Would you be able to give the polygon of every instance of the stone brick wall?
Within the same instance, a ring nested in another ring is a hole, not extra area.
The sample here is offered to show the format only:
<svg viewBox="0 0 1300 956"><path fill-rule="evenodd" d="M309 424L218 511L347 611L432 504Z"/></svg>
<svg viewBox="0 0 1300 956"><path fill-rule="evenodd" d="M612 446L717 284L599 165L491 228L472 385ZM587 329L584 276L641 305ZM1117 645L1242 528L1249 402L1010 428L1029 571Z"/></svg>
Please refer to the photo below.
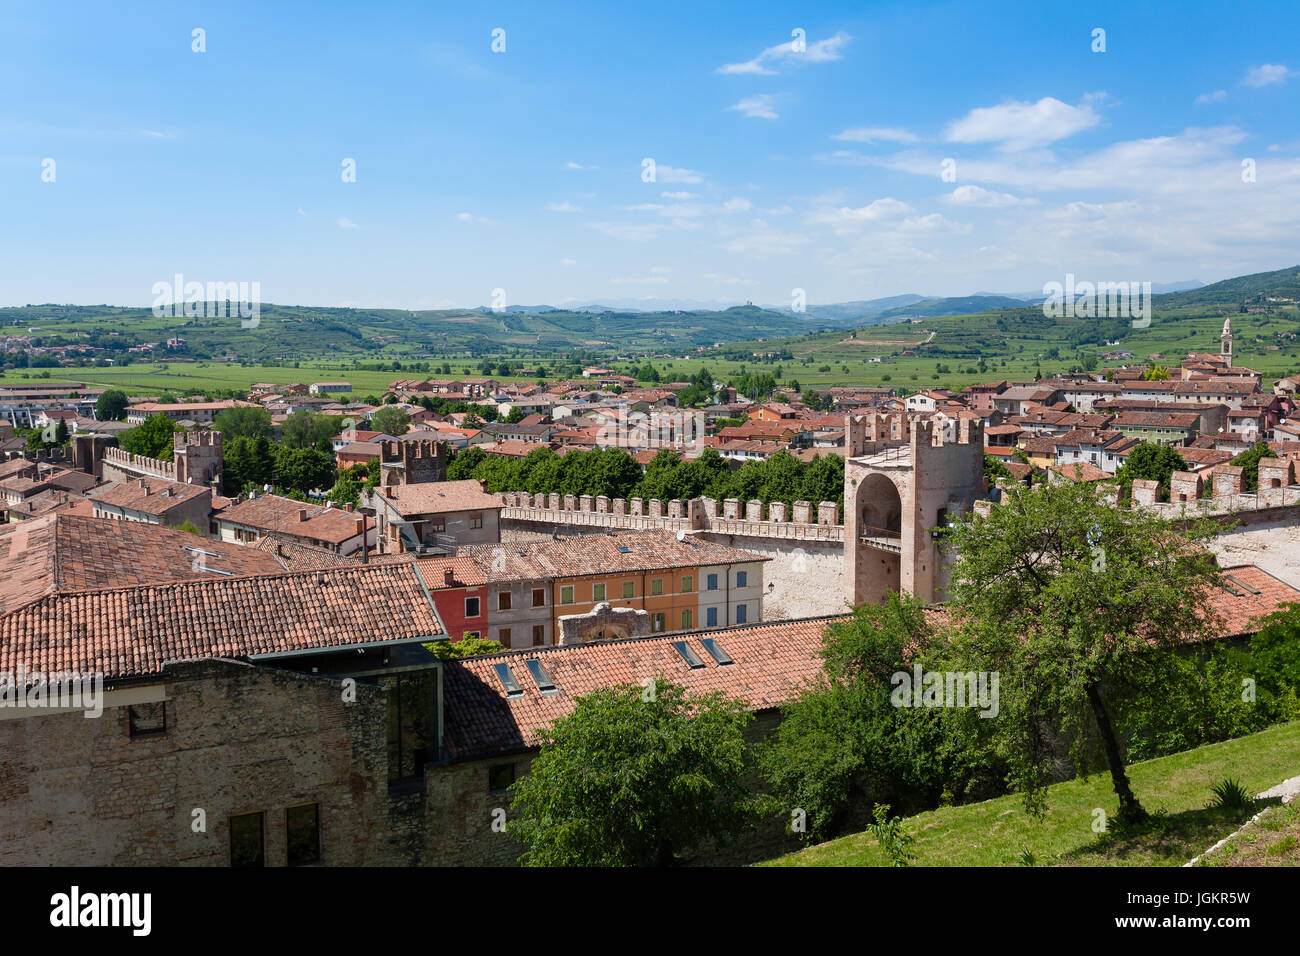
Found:
<svg viewBox="0 0 1300 956"><path fill-rule="evenodd" d="M392 853L384 837L387 761L383 690L370 685L358 685L358 704L343 705L340 682L228 662L209 662L175 667L165 685L167 729L162 735L131 738L127 707L107 707L99 718L87 719L80 711L0 720L0 865L227 865L229 861L229 816L263 811L267 866L283 866L286 861L285 808L315 801L321 805L321 858L327 865L362 865L389 862ZM195 833L192 827L196 807L206 812L206 832Z"/></svg>

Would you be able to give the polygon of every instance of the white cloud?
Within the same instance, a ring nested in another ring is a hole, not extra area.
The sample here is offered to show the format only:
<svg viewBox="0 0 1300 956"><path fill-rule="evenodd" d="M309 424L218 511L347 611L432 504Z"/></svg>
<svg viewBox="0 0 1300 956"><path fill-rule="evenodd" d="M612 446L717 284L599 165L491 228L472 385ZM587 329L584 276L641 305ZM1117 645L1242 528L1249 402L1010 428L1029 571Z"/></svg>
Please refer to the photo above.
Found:
<svg viewBox="0 0 1300 956"><path fill-rule="evenodd" d="M780 116L775 110L773 105L777 98L775 94L761 94L745 98L726 109L742 112L744 116L753 118L776 119Z"/></svg>
<svg viewBox="0 0 1300 956"><path fill-rule="evenodd" d="M918 141L919 137L907 130L900 128L878 127L855 127L834 135L832 139L843 141L868 143L885 142L913 143Z"/></svg>
<svg viewBox="0 0 1300 956"><path fill-rule="evenodd" d="M702 183L704 179L704 174L698 171L684 168L678 168L666 165L656 165L656 181L664 183L674 183L697 184Z"/></svg>
<svg viewBox="0 0 1300 956"><path fill-rule="evenodd" d="M679 200L685 200L698 198L698 194L685 191L665 191L660 194L664 198Z"/></svg>
<svg viewBox="0 0 1300 956"><path fill-rule="evenodd" d="M337 220L338 227L344 229L353 229L357 228L357 224L345 216Z"/></svg>
<svg viewBox="0 0 1300 956"><path fill-rule="evenodd" d="M567 169L574 170L581 170L589 168L582 165L573 161L569 161L565 163Z"/></svg>
<svg viewBox="0 0 1300 956"><path fill-rule="evenodd" d="M939 213L932 213L926 215L904 219L899 225L899 229L904 232L917 233L970 233L973 227L969 224L956 223L948 219Z"/></svg>
<svg viewBox="0 0 1300 956"><path fill-rule="evenodd" d="M1074 107L1052 97L1044 97L1035 103L1012 101L997 106L972 109L965 117L948 124L945 137L947 141L963 143L999 142L1008 150L1019 150L1047 144L1073 135L1098 124L1101 118L1089 105Z"/></svg>
<svg viewBox="0 0 1300 956"><path fill-rule="evenodd" d="M1284 82L1294 71L1289 70L1285 65L1277 64L1265 64L1251 69L1242 81L1245 85L1257 88Z"/></svg>
<svg viewBox="0 0 1300 956"><path fill-rule="evenodd" d="M779 71L773 67L782 63L820 63L841 59L841 51L852 38L841 30L831 37L811 43L805 43L804 51L797 51L792 40L765 49L751 60L722 66L715 72L733 75L741 74L772 75Z"/></svg>
<svg viewBox="0 0 1300 956"><path fill-rule="evenodd" d="M632 241L643 241L657 238L666 227L659 223L637 224L629 224L602 222L591 222L588 226L604 235L614 238Z"/></svg>
<svg viewBox="0 0 1300 956"><path fill-rule="evenodd" d="M942 198L954 205L983 208L1002 208L1020 205L1030 205L1038 203L1033 199L1022 199L1010 194L991 191L976 185L961 185Z"/></svg>
<svg viewBox="0 0 1300 956"><path fill-rule="evenodd" d="M567 213L577 212L581 211L580 207L576 206L566 200L558 203L552 202L546 204L545 209L552 212Z"/></svg>
<svg viewBox="0 0 1300 956"><path fill-rule="evenodd" d="M572 267L577 265L577 260L570 258L564 258L560 261L562 266L567 267Z"/></svg>
<svg viewBox="0 0 1300 956"><path fill-rule="evenodd" d="M854 208L846 206L832 209L823 209L810 215L808 221L812 223L835 224L840 223L873 222L900 216L912 211L912 206L890 197L885 197L862 207Z"/></svg>
<svg viewBox="0 0 1300 956"><path fill-rule="evenodd" d="M737 285L754 286L759 284L757 280L753 280L744 278L715 273L706 273L701 275L701 278L708 280L721 285L729 285L733 286Z"/></svg>
<svg viewBox="0 0 1300 956"><path fill-rule="evenodd" d="M723 211L729 213L743 211L747 211L753 208L753 204L750 200L740 197L736 197L726 201L723 205Z"/></svg>
<svg viewBox="0 0 1300 956"><path fill-rule="evenodd" d="M475 217L470 212L463 212L456 214L456 219L463 222L468 222L473 221Z"/></svg>
<svg viewBox="0 0 1300 956"><path fill-rule="evenodd" d="M1194 105L1199 107L1205 105L1222 102L1226 99L1226 90L1217 90L1210 93L1202 94L1195 98Z"/></svg>

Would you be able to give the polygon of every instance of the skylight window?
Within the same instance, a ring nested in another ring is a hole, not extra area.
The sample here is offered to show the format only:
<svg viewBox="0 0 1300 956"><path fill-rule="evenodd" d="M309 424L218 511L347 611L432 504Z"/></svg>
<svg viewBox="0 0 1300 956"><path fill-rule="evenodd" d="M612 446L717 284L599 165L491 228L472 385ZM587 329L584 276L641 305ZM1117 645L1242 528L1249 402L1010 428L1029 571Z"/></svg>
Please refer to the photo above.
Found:
<svg viewBox="0 0 1300 956"><path fill-rule="evenodd" d="M714 638L701 638L700 642L708 654L716 661L719 666L723 666L730 665L734 663L733 659L720 646Z"/></svg>
<svg viewBox="0 0 1300 956"><path fill-rule="evenodd" d="M556 686L541 661L537 659L526 659L524 663L542 693L556 692Z"/></svg>
<svg viewBox="0 0 1300 956"><path fill-rule="evenodd" d="M672 642L672 646L686 662L691 669L699 669L705 666L702 660L689 645L686 641Z"/></svg>
<svg viewBox="0 0 1300 956"><path fill-rule="evenodd" d="M619 546L617 550L621 553L626 554L631 553L631 548L624 546Z"/></svg>
<svg viewBox="0 0 1300 956"><path fill-rule="evenodd" d="M1235 576L1230 575L1226 578L1237 586L1252 594L1257 595L1261 594L1260 590L1243 581L1239 578Z"/></svg>
<svg viewBox="0 0 1300 956"><path fill-rule="evenodd" d="M522 688L515 677L508 663L501 663L492 665L509 697L514 697L521 696L523 692Z"/></svg>

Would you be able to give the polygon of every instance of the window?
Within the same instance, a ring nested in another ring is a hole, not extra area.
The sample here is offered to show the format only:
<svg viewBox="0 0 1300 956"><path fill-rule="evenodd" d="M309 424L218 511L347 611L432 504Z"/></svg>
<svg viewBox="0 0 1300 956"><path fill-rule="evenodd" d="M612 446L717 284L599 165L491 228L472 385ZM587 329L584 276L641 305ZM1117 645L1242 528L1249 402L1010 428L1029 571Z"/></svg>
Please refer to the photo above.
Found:
<svg viewBox="0 0 1300 956"><path fill-rule="evenodd" d="M141 704L128 706L130 734L131 738L164 735L166 730L165 701Z"/></svg>
<svg viewBox="0 0 1300 956"><path fill-rule="evenodd" d="M545 644L545 624L541 624L532 626L532 642L533 646L541 646Z"/></svg>
<svg viewBox="0 0 1300 956"><path fill-rule="evenodd" d="M541 607L545 606L545 598L546 592L544 588L536 588L532 590L532 607Z"/></svg>
<svg viewBox="0 0 1300 956"><path fill-rule="evenodd" d="M626 599L634 598L634 582L629 581L622 584L622 597Z"/></svg>
<svg viewBox="0 0 1300 956"><path fill-rule="evenodd" d="M498 640L503 646L507 648L511 647L511 629L507 628L501 628L498 632Z"/></svg>
<svg viewBox="0 0 1300 956"><path fill-rule="evenodd" d="M706 578L706 590L716 590L718 587L718 577L716 573L709 573Z"/></svg>
<svg viewBox="0 0 1300 956"><path fill-rule="evenodd" d="M734 662L730 657L720 646L714 638L701 638L700 642L708 654L721 666L729 665Z"/></svg>
<svg viewBox="0 0 1300 956"><path fill-rule="evenodd" d="M747 607L744 603L736 605L736 623L742 624L747 622Z"/></svg>
<svg viewBox="0 0 1300 956"><path fill-rule="evenodd" d="M683 630L690 629L693 625L693 615L691 610L688 609L681 612L681 626Z"/></svg>
<svg viewBox="0 0 1300 956"><path fill-rule="evenodd" d="M663 632L666 628L666 620L664 612L656 612L652 617L652 630L655 632Z"/></svg>
<svg viewBox="0 0 1300 956"><path fill-rule="evenodd" d="M683 576L681 580L681 593L690 593L693 589L693 576Z"/></svg>
<svg viewBox="0 0 1300 956"><path fill-rule="evenodd" d="M507 697L514 697L521 696L523 692L522 686L518 682L513 673L512 669L508 663L499 663L492 666L507 693Z"/></svg>
<svg viewBox="0 0 1300 956"><path fill-rule="evenodd" d="M320 846L320 836L319 803L313 803L286 808L287 866L300 866L321 863Z"/></svg>
<svg viewBox="0 0 1300 956"><path fill-rule="evenodd" d="M651 595L662 595L663 591L663 582L662 578L656 578L651 580Z"/></svg>
<svg viewBox="0 0 1300 956"><path fill-rule="evenodd" d="M536 659L528 659L523 662L540 690L544 693L556 691L556 686L541 661Z"/></svg>
<svg viewBox="0 0 1300 956"><path fill-rule="evenodd" d="M446 529L445 517L443 517L429 519L429 528L432 533L444 533Z"/></svg>
<svg viewBox="0 0 1300 956"><path fill-rule="evenodd" d="M471 529L481 529L483 526L483 517L481 513L472 513L469 517L469 525Z"/></svg>
<svg viewBox="0 0 1300 956"><path fill-rule="evenodd" d="M705 666L703 662L686 641L677 641L672 643L672 646L686 662L691 669L699 669ZM684 615L690 612L683 612Z"/></svg>
<svg viewBox="0 0 1300 956"><path fill-rule="evenodd" d="M717 626L717 607L709 607L706 611L706 626L711 627Z"/></svg>
<svg viewBox="0 0 1300 956"><path fill-rule="evenodd" d="M462 639L476 639L480 637L480 632L476 630L472 631L465 631L462 635Z"/></svg>
<svg viewBox="0 0 1300 956"><path fill-rule="evenodd" d="M604 601L606 597L606 586L603 582L598 584L593 584L592 593L592 601Z"/></svg>
<svg viewBox="0 0 1300 956"><path fill-rule="evenodd" d="M498 610L509 610L512 606L512 601L511 592L507 590L499 592L498 597Z"/></svg>
<svg viewBox="0 0 1300 956"><path fill-rule="evenodd" d="M574 586L563 586L561 589L561 604L572 604L574 601Z"/></svg>
<svg viewBox="0 0 1300 956"><path fill-rule="evenodd" d="M465 600L465 615L467 618L472 617L476 617L480 615L480 597L467 597Z"/></svg>
<svg viewBox="0 0 1300 956"><path fill-rule="evenodd" d="M497 794L504 793L515 781L515 764L513 762L490 766L488 772L488 786L490 794Z"/></svg>
<svg viewBox="0 0 1300 956"><path fill-rule="evenodd" d="M265 865L264 855L263 814L259 812L230 816L230 859L232 867L261 867Z"/></svg>
<svg viewBox="0 0 1300 956"><path fill-rule="evenodd" d="M387 710L388 781L390 785L404 785L422 782L425 764L436 758L438 698L438 673L433 669L380 676L377 681L386 687ZM469 632L464 637L478 637L477 632Z"/></svg>
<svg viewBox="0 0 1300 956"><path fill-rule="evenodd" d="M737 571L736 578L736 586L742 588L747 586L747 572L742 570L743 571Z"/></svg>

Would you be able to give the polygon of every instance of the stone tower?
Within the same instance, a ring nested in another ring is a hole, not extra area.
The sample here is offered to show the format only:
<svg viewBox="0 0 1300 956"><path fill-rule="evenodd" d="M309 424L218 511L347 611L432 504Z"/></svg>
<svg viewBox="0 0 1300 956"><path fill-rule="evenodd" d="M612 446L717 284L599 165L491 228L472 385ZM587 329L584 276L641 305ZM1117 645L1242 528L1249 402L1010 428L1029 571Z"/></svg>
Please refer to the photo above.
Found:
<svg viewBox="0 0 1300 956"><path fill-rule="evenodd" d="M1230 317L1225 319L1225 321L1221 335L1221 356L1227 366L1233 367L1233 334Z"/></svg>
<svg viewBox="0 0 1300 956"><path fill-rule="evenodd" d="M944 526L948 517L970 513L976 500L984 495L982 423L972 420L961 420L955 434L945 441L943 427L933 422L911 421L907 440L895 439L899 423L878 414L847 419L844 500L844 598L850 604L882 602L891 589L911 594L927 604L945 600L950 559L943 552L934 529Z"/></svg>
<svg viewBox="0 0 1300 956"><path fill-rule="evenodd" d="M381 457L381 484L385 487L396 485L445 481L447 461L445 442L426 439L405 441L386 440L380 443Z"/></svg>
<svg viewBox="0 0 1300 956"><path fill-rule="evenodd" d="M173 457L176 480L183 483L220 487L223 468L223 452L220 432L188 431L173 434Z"/></svg>

